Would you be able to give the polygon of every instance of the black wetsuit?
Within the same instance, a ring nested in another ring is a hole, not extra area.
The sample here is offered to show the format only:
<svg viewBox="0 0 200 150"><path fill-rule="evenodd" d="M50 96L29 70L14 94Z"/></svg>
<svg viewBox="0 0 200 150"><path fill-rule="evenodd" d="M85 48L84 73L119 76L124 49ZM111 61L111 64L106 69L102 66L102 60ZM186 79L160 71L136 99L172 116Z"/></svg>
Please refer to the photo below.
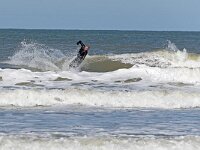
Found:
<svg viewBox="0 0 200 150"><path fill-rule="evenodd" d="M77 55L77 57L78 57L83 60L84 60L85 56L87 55L88 51L84 51L85 46L83 47L81 47Z"/></svg>
<svg viewBox="0 0 200 150"><path fill-rule="evenodd" d="M77 45L81 44L81 47L78 53L76 58L70 63L69 67L72 68L77 68L82 62L85 58L88 52L89 51L84 51L85 45L80 41L76 43L78 44Z"/></svg>

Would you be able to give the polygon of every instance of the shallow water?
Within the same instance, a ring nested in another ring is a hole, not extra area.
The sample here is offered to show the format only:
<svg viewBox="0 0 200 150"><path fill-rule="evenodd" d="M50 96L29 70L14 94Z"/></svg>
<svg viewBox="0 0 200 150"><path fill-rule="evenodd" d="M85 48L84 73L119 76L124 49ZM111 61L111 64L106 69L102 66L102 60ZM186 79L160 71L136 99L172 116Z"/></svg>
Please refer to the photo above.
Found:
<svg viewBox="0 0 200 150"><path fill-rule="evenodd" d="M47 107L25 108L17 107L2 108L0 109L1 147L3 149L10 149L11 147L17 149L30 149L31 145L33 149L88 149L148 149L152 148L157 149L199 149L199 141L200 129L199 125L200 121L199 116L199 109L176 109L172 110L152 109L137 108L133 109L117 109L111 108L91 107L75 106L62 107Z"/></svg>
<svg viewBox="0 0 200 150"><path fill-rule="evenodd" d="M7 109L8 108L1 108L0 113L0 123L1 133L4 133L12 135L17 135L30 134L37 135L43 137L50 135L54 137L54 133L58 137L63 137L96 136L131 137L150 137L155 136L156 138L161 137L169 137L189 135L191 136L200 135L200 126L199 128L200 120L199 115L200 109L176 109L172 110L154 109L137 108L131 109L129 108L125 109L121 109L94 107L75 106L71 105L72 106L60 107L48 107L26 108L15 108L11 107Z"/></svg>

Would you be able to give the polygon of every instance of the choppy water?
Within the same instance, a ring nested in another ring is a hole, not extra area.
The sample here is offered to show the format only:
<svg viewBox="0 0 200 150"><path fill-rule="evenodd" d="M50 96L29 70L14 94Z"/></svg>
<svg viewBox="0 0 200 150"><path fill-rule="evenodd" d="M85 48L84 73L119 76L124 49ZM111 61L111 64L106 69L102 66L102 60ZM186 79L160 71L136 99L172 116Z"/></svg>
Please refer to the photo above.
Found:
<svg viewBox="0 0 200 150"><path fill-rule="evenodd" d="M0 104L0 149L106 149L200 149L200 130L199 126L200 122L199 116L200 98L200 57L199 53L200 41L200 32L153 32L131 31L78 31L50 30L0 30ZM92 46L89 54L81 66L75 70L70 70L68 66L76 55L78 49L75 43L80 39Z"/></svg>

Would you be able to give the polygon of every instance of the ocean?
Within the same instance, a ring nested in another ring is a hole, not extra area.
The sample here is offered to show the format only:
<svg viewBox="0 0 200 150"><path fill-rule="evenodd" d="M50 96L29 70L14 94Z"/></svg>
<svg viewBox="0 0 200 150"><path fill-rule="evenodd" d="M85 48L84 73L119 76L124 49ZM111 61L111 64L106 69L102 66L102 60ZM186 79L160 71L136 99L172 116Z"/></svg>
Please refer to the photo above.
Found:
<svg viewBox="0 0 200 150"><path fill-rule="evenodd" d="M200 149L200 39L200 32L184 32L122 31L66 30L35 30L13 29L0 29L0 149L5 150L26 150L33 149L52 150L56 149L77 150L145 150L151 149L156 150L195 150ZM79 48L75 43L80 40L90 46L89 54L79 68L71 69L69 67L70 62L76 57Z"/></svg>

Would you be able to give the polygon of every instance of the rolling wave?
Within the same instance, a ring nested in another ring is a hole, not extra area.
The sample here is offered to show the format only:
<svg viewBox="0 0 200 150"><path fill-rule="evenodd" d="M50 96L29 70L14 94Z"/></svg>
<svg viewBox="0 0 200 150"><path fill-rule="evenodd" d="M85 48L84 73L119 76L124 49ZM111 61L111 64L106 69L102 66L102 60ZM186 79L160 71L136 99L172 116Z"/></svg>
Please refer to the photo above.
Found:
<svg viewBox="0 0 200 150"><path fill-rule="evenodd" d="M126 68L130 68L133 66L142 66L144 65L150 67L167 68L171 67L200 68L200 55L198 54L188 53L186 49L180 50L174 44L169 41L168 46L163 49L140 53L123 54L115 55L95 55L86 57L86 59L83 63L78 70L82 71L95 72L107 72L114 71L120 69ZM51 49L44 45L36 43L30 43L22 42L20 49L16 53L16 54L9 58L9 59L6 63L14 65L16 68L16 65L28 69L35 71L64 71L69 70L69 63L73 60L73 56L64 55L62 52L56 49Z"/></svg>
<svg viewBox="0 0 200 150"><path fill-rule="evenodd" d="M199 89L200 81L200 55L196 54L188 53L186 49L180 50L173 43L169 42L166 48L149 52L113 55L95 55L87 57L78 70L69 70L68 65L71 60L59 50L51 49L43 45L36 43L28 43L22 42L22 45L20 49L7 63L20 66L27 69L0 69L0 86L3 90L0 91L0 106L5 106L10 105L26 107L27 106L35 106L40 105L44 106L61 105L74 105L78 104L90 106L107 107L132 107L130 108L140 107L167 108L165 109L176 108L189 108L200 107L200 94L194 90ZM170 85L173 82L173 88L166 90L158 90L158 88L151 88L155 90L152 90L144 88L146 86L154 84ZM143 90L132 90L130 87L135 84ZM100 91L96 90L88 90L95 86L99 87ZM110 91L104 90L104 86L108 86ZM179 86L185 86L185 90L180 90ZM79 83L84 89L77 89ZM71 89L69 90L58 90L63 89ZM115 90L111 90L114 86ZM118 88L122 89L124 90L118 90ZM52 88L55 90L50 90Z"/></svg>
<svg viewBox="0 0 200 150"><path fill-rule="evenodd" d="M105 92L94 90L73 89L63 90L38 90L30 89L28 90L18 89L16 90L1 90L0 93L1 100L0 101L0 106L18 106L25 107L42 106L77 105L82 105L100 107L124 108L162 108L166 109L183 108L191 108L200 107L200 92L188 92L175 90L175 91L171 90L149 91L133 91L129 92L123 91L109 91Z"/></svg>

